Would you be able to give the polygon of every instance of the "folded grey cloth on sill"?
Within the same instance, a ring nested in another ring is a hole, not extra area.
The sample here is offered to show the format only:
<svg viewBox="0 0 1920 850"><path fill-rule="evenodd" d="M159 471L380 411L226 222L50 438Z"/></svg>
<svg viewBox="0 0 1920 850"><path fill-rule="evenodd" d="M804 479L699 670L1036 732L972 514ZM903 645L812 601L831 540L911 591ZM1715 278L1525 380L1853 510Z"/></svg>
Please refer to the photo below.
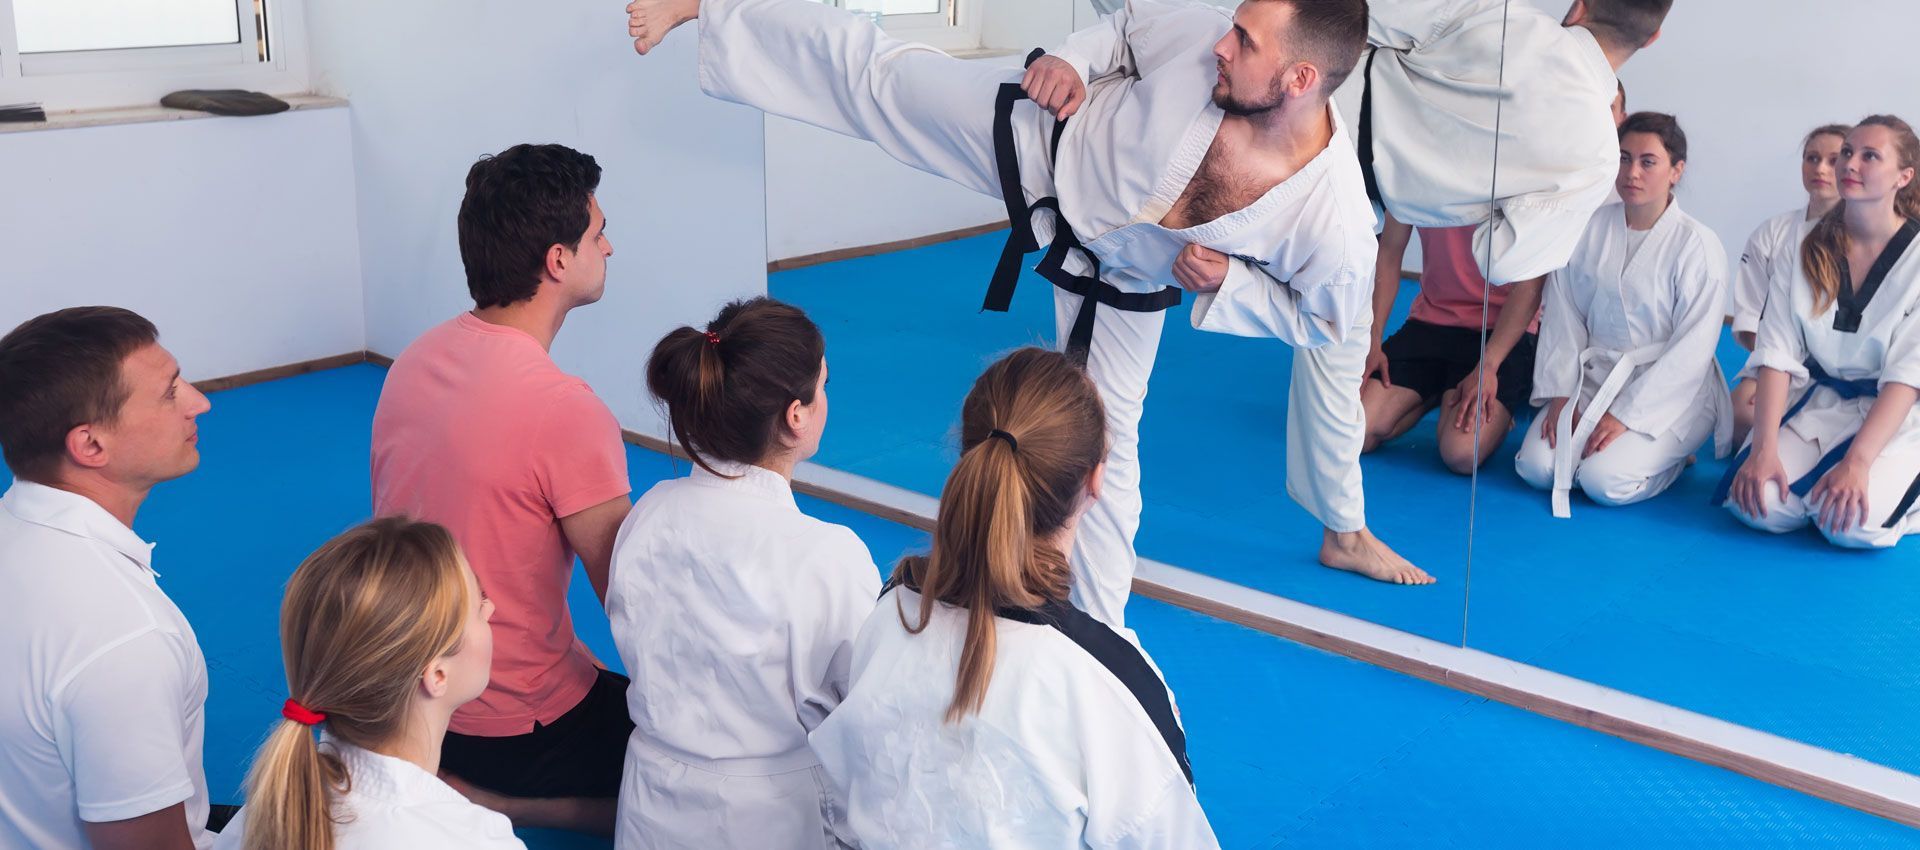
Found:
<svg viewBox="0 0 1920 850"><path fill-rule="evenodd" d="M172 108L201 111L219 115L238 116L264 115L286 111L291 108L288 103L275 97L261 93L242 90L184 90L171 93L162 98L161 105Z"/></svg>

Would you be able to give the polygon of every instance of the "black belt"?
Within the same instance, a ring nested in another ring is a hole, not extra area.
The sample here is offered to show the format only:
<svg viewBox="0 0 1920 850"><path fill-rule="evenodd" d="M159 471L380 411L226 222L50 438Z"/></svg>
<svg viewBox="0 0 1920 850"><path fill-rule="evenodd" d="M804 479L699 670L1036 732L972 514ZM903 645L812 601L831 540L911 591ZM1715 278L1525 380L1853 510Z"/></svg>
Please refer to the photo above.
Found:
<svg viewBox="0 0 1920 850"><path fill-rule="evenodd" d="M1363 88L1357 130L1357 153L1366 193L1372 203L1384 206L1383 196L1379 189L1376 175L1372 127L1372 109L1371 70L1377 48L1371 48L1368 53L1363 72Z"/></svg>
<svg viewBox="0 0 1920 850"><path fill-rule="evenodd" d="M1001 84L996 100L993 139L997 170L1011 228L981 308L1005 313L1010 307L1024 255L1040 248L1032 223L1032 214L1040 209L1054 213L1054 239L1034 271L1060 289L1084 297L1066 342L1066 352L1077 361L1084 362L1091 342L1096 304L1131 312L1159 312L1180 304L1183 291L1171 286L1149 293L1125 292L1099 279L1100 262L1075 236L1062 213L1057 196L1043 198L1030 205L1025 204L1012 125L1012 111L1016 102L1028 99L1019 82ZM1091 275L1075 275L1064 268L1069 251L1078 251L1092 269ZM1050 160L1055 160L1066 121L1056 121L1051 140ZM1027 66L1045 53L1037 48L1026 59Z"/></svg>

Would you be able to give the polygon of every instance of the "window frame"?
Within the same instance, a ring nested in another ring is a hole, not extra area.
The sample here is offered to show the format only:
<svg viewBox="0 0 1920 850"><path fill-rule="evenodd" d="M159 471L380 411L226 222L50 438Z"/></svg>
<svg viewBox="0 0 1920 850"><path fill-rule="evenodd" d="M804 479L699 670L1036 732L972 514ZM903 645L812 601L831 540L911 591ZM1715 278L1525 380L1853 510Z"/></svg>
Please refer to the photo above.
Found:
<svg viewBox="0 0 1920 850"><path fill-rule="evenodd" d="M941 0L943 9L935 13L891 14L876 14L880 26L896 38L925 44L942 50L953 51L977 50L982 46L979 10L984 0ZM838 8L845 8L844 0L816 0Z"/></svg>
<svg viewBox="0 0 1920 850"><path fill-rule="evenodd" d="M50 113L136 106L154 106L167 93L183 89L238 88L278 95L304 94L310 89L303 0L263 0L268 58L259 60L260 34L252 0L233 0L240 39L230 44L90 50L20 54L12 0L0 0L0 103L38 102Z"/></svg>

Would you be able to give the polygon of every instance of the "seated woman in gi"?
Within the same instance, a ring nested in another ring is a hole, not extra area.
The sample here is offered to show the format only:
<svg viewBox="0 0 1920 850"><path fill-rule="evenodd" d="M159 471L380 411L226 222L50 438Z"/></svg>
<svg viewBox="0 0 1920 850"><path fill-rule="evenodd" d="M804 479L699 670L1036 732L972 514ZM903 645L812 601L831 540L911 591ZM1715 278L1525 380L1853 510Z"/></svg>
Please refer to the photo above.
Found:
<svg viewBox="0 0 1920 850"><path fill-rule="evenodd" d="M1920 383L1920 245L1920 183L1916 182L1920 143L1910 126L1894 116L1870 116L1848 134L1838 169L1841 204L1819 220L1804 241L1793 276L1774 279L1750 364L1758 375L1753 435L1719 497L1747 525L1777 534L1814 524L1831 543L1847 547L1890 547L1920 527L1920 411L1914 406ZM1793 398L1795 378L1811 387Z"/></svg>
<svg viewBox="0 0 1920 850"><path fill-rule="evenodd" d="M964 401L960 432L962 452L942 491L930 554L902 560L854 646L852 687L844 702L810 737L822 765L846 798L853 832L868 847L1036 847L1213 848L1218 845L1193 790L1182 728L1165 683L1138 645L1070 604L1068 551L1078 522L1100 491L1106 445L1103 407L1093 383L1065 354L1025 347L990 365Z"/></svg>
<svg viewBox="0 0 1920 850"><path fill-rule="evenodd" d="M1688 142L1677 121L1667 114L1643 112L1629 116L1620 129L1620 168L1615 186L1623 200L1601 207L1592 218L1567 267L1551 275L1545 288L1532 402L1547 407L1538 427L1530 429L1516 457L1516 470L1533 487L1552 490L1554 515L1569 516L1569 494L1574 484L1601 505L1624 505L1648 499L1670 487L1708 437L1715 437L1718 457L1732 448L1729 393L1715 358L1727 286L1726 257L1714 232L1681 210L1673 194L1685 170Z"/></svg>
<svg viewBox="0 0 1920 850"><path fill-rule="evenodd" d="M1814 225L1841 201L1836 176L1840 151L1851 127L1836 124L1817 127L1804 138L1801 156L1801 178L1808 200L1804 207L1787 210L1761 223L1752 233L1744 249L1730 287L1726 318L1737 343L1751 353L1757 342L1759 318L1775 277L1791 278L1799 261L1801 244ZM1743 443L1751 428L1758 385L1751 362L1737 374L1732 395L1735 444Z"/></svg>
<svg viewBox="0 0 1920 850"><path fill-rule="evenodd" d="M216 839L215 850L524 850L507 817L473 804L438 777L441 743L456 708L480 695L489 681L493 642L488 620L494 610L448 531L439 525L388 516L344 532L315 551L291 576L281 610L280 634L290 694L278 723L258 751L247 782L246 806Z"/></svg>
<svg viewBox="0 0 1920 850"><path fill-rule="evenodd" d="M626 699L635 728L627 745L615 846L704 850L835 847L850 842L838 804L807 745L807 736L846 694L852 643L880 591L880 574L863 542L849 529L802 514L790 486L794 467L817 451L828 415L826 346L819 328L799 309L769 298L727 304L703 330L682 326L658 342L647 365L647 387L664 403L672 432L695 466L689 476L659 482L635 503L615 540L607 601L614 641L632 680Z"/></svg>

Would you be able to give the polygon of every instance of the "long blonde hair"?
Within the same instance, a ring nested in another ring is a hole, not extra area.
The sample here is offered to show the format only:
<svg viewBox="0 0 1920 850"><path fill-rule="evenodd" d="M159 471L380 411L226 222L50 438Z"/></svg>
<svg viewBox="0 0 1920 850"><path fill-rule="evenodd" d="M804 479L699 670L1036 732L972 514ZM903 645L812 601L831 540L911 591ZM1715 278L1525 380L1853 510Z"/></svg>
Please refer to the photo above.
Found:
<svg viewBox="0 0 1920 850"><path fill-rule="evenodd" d="M962 454L942 489L930 555L904 558L896 569L896 579L917 583L921 598L918 626L910 623L902 609L901 624L916 635L928 625L935 600L969 610L968 626L953 699L945 716L950 723L981 709L992 674L996 648L995 615L1000 607L1030 608L1067 599L1070 575L1067 554L1044 541L1071 520L1083 487L1105 455L1104 409L1087 374L1065 355L1037 348L1022 348L997 361L979 377L963 404L961 424Z"/></svg>
<svg viewBox="0 0 1920 850"><path fill-rule="evenodd" d="M1843 201L1822 217L1810 231L1803 243L1801 253L1802 268L1812 290L1815 316L1823 313L1836 302L1841 288L1849 282L1841 280L1841 266L1850 246L1844 219L1847 202ZM1900 168L1920 168L1920 139L1906 122L1892 115L1873 115L1864 119L1855 127L1880 126L1893 132ZM1899 191L1894 200L1894 213L1908 219L1920 219L1920 179L1915 179Z"/></svg>
<svg viewBox="0 0 1920 850"><path fill-rule="evenodd" d="M432 660L457 649L470 604L461 555L450 532L438 525L393 516L370 521L335 537L310 555L291 576L281 609L281 637L289 694L302 708L325 715L324 725L334 738L366 749L387 743L399 736L419 678ZM332 798L349 790L349 776L337 755L320 746L311 727L287 718L276 725L256 755L248 780L244 848L248 850L333 850Z"/></svg>

